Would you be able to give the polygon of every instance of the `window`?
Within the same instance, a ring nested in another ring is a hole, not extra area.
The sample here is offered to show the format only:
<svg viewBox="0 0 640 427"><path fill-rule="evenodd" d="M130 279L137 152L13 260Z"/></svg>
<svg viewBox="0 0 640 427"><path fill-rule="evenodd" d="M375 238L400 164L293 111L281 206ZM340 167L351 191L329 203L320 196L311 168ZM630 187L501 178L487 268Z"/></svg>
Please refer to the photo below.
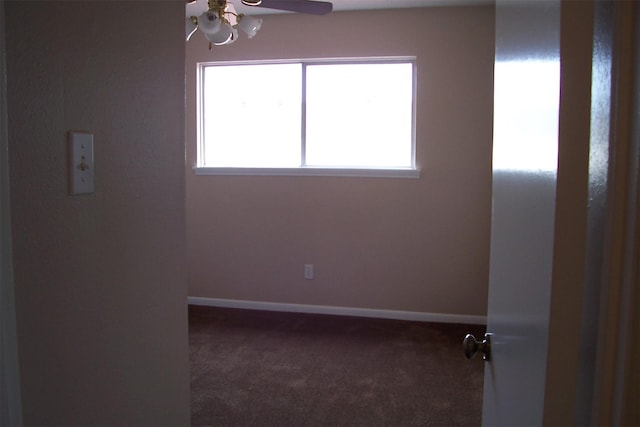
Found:
<svg viewBox="0 0 640 427"><path fill-rule="evenodd" d="M199 141L197 174L276 174L386 176L417 177L418 173L415 167L414 116L415 68L414 59L375 60L256 62L248 63L199 63Z"/></svg>

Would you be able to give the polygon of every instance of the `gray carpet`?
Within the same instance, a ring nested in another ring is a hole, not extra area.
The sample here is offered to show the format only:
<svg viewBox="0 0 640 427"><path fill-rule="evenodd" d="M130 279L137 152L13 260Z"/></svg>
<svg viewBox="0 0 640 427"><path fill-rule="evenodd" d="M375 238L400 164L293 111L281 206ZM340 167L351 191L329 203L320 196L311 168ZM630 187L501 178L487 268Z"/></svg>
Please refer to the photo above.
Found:
<svg viewBox="0 0 640 427"><path fill-rule="evenodd" d="M468 331L482 337L485 327L454 324L444 324L334 316L227 309L189 306L191 378L192 426L263 426L267 427L364 426L479 426L481 422L483 363L480 357L470 360L465 359L462 350L462 339Z"/></svg>

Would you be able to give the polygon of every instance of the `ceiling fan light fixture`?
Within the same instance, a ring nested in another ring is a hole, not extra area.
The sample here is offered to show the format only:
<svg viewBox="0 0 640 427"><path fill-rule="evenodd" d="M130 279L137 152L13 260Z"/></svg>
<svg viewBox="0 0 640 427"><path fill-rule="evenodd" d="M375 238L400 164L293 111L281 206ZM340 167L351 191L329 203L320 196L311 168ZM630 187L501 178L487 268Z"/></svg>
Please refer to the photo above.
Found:
<svg viewBox="0 0 640 427"><path fill-rule="evenodd" d="M262 19L256 18L242 14L238 18L238 25L247 35L249 39L253 38L260 29L262 25L263 21Z"/></svg>
<svg viewBox="0 0 640 427"><path fill-rule="evenodd" d="M199 28L209 42L209 50L214 45L225 45L233 43L238 39L240 28L251 40L261 28L264 20L251 16L247 16L242 13L238 13L235 8L236 0L221 0L185 0L187 17L185 25L185 35L187 42ZM329 1L315 0L240 0L244 6L259 6L263 8L318 15L322 15L331 12L333 5ZM203 5L209 9L202 10Z"/></svg>

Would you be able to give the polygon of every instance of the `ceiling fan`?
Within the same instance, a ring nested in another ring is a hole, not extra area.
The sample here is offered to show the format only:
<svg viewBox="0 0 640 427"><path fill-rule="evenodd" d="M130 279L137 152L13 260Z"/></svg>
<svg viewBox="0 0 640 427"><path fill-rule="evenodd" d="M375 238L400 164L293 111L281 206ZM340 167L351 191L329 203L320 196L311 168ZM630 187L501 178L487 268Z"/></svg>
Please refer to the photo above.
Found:
<svg viewBox="0 0 640 427"><path fill-rule="evenodd" d="M252 38L262 26L262 19L237 12L232 2L227 0L207 0L206 10L202 10L202 1L194 0L186 0L186 41L199 29L209 41L209 50L214 45L227 45L233 43L239 36L238 27L247 34L248 38ZM315 0L240 0L242 5L257 9L262 8L316 15L324 15L332 12L333 6L331 2Z"/></svg>

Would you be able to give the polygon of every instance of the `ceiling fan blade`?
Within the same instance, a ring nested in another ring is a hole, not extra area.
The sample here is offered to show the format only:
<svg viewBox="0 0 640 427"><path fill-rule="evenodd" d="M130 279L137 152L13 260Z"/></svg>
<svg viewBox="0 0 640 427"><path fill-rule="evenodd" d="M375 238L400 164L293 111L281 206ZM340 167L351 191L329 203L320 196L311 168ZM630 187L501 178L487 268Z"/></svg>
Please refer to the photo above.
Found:
<svg viewBox="0 0 640 427"><path fill-rule="evenodd" d="M325 15L332 11L333 7L332 2L309 0L263 0L260 4L254 7L274 9L302 13L318 15Z"/></svg>

